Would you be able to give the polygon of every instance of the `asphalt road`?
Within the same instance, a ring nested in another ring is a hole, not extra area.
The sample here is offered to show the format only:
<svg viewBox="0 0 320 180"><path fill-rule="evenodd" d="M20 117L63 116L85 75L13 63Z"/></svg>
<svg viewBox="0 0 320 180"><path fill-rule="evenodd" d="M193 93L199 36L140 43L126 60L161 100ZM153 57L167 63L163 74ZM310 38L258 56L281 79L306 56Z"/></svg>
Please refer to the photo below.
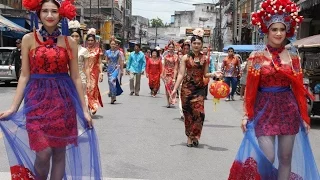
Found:
<svg viewBox="0 0 320 180"><path fill-rule="evenodd" d="M232 102L221 101L217 106L215 113L211 95L208 95L209 99L205 103L206 116L200 144L198 148L190 148L186 147L186 137L184 133L184 124L180 118L178 108L166 108L166 104L163 85L157 98L150 97L149 90L145 76L142 77L140 96L129 96L128 75L123 78L123 87L124 91L123 95L119 96L115 104L111 106L110 101L107 95L108 91L107 81L100 83L100 89L103 96L104 107L99 109L97 113L94 117L94 125L97 131L99 137L102 169L105 179L144 179L161 180L165 179L172 180L187 180L191 179L204 180L223 180L227 179L229 171L242 139L243 135L239 127L242 114L242 103L237 96L236 101ZM320 118L314 118L311 131L309 136L316 160L319 167L320 165L320 153L318 153L320 146ZM0 83L0 112L10 106L12 100L16 89L15 84L8 87ZM2 141L0 141L0 179L10 179L9 168L5 148Z"/></svg>

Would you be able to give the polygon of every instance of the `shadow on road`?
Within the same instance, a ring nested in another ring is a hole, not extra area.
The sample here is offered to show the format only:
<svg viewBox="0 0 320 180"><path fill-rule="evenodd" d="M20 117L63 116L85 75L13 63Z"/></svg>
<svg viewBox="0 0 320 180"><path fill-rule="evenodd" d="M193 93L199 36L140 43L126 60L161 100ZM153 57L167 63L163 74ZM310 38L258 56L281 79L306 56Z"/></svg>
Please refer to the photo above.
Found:
<svg viewBox="0 0 320 180"><path fill-rule="evenodd" d="M208 124L209 125L204 125L204 127L208 127L219 128L239 128L239 126L234 126L226 125L222 125Z"/></svg>
<svg viewBox="0 0 320 180"><path fill-rule="evenodd" d="M92 119L103 119L103 116L99 115L94 115L93 114Z"/></svg>
<svg viewBox="0 0 320 180"><path fill-rule="evenodd" d="M320 116L313 116L315 117L311 117L311 129L320 129Z"/></svg>
<svg viewBox="0 0 320 180"><path fill-rule="evenodd" d="M11 84L0 83L0 87L17 87L18 83L9 83Z"/></svg>
<svg viewBox="0 0 320 180"><path fill-rule="evenodd" d="M206 144L202 144L200 143L198 147L194 147L192 148L199 149L206 149L214 151L228 151L228 150L227 148L219 147L214 147ZM169 145L172 147L178 146L182 146L188 148L190 148L186 146L186 143L179 143L181 144Z"/></svg>

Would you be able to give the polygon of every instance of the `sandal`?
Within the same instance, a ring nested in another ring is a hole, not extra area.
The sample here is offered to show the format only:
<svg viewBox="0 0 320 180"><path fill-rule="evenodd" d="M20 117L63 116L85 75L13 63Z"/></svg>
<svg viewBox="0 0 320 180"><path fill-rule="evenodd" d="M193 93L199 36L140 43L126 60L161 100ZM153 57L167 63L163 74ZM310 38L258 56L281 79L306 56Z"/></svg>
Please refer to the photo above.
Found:
<svg viewBox="0 0 320 180"><path fill-rule="evenodd" d="M193 144L196 148L197 146L198 148L199 142L198 140L194 140L193 143Z"/></svg>

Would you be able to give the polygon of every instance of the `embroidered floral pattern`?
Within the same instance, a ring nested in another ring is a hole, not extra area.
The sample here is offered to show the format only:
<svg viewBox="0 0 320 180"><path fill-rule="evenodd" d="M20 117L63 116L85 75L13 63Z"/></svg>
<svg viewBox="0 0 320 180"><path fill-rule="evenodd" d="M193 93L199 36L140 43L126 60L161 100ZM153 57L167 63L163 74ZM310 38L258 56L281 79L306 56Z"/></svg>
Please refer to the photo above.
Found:
<svg viewBox="0 0 320 180"><path fill-rule="evenodd" d="M23 167L25 166L20 165L17 165L10 167L11 175L11 179L14 180L35 180L35 178L31 171L27 168Z"/></svg>
<svg viewBox="0 0 320 180"><path fill-rule="evenodd" d="M185 119L185 132L187 136L193 139L195 138L199 139L201 135L205 115L204 112L204 99L205 87L203 79L204 75L204 69L206 64L206 60L205 56L199 56L199 62L195 62L190 55L188 62L187 60L186 65L186 75L184 78L181 89L181 99L182 107Z"/></svg>

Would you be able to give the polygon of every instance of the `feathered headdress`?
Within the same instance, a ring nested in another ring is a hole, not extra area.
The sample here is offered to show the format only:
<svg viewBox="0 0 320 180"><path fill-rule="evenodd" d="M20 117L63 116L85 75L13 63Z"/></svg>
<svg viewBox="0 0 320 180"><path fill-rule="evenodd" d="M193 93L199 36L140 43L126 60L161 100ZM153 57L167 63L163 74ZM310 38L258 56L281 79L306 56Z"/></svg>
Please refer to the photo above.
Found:
<svg viewBox="0 0 320 180"><path fill-rule="evenodd" d="M270 26L274 23L275 23L279 22L284 24L286 28L286 36L289 37L293 37L296 31L299 27L298 25L302 22L303 18L303 17L298 15L300 9L295 3L290 1L291 0L265 0L260 4L260 8L257 12L253 12L252 15L252 24L258 26L261 32L263 33L267 33Z"/></svg>
<svg viewBox="0 0 320 180"><path fill-rule="evenodd" d="M62 34L67 36L68 34L68 20L66 19L72 20L76 15L76 7L72 4L74 4L74 0L54 0L60 5L59 8L59 13L62 18L61 20L62 28ZM36 12L39 12L41 8L43 1L44 0L23 0L22 4L27 10L31 12L31 28L39 29L38 22L38 18L36 14Z"/></svg>

